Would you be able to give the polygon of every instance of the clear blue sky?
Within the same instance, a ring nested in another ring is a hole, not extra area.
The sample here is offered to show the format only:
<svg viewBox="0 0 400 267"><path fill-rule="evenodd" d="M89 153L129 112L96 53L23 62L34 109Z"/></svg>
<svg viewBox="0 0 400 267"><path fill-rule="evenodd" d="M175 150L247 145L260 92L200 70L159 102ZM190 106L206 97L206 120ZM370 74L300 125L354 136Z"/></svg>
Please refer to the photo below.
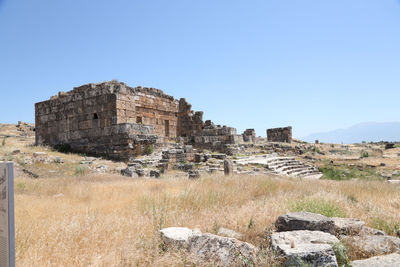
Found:
<svg viewBox="0 0 400 267"><path fill-rule="evenodd" d="M256 128L257 134L264 136L266 128L293 125L295 136L300 137L311 133L339 128L366 121L400 121L400 0L394 0L219 0L144 0L140 1L66 0L0 0L0 87L1 93L0 122L34 121L34 103L46 99L60 91L65 91L86 83L117 79L133 86L139 85L159 88L176 97L186 97L196 110L204 110L206 119L235 127L240 131L246 128Z"/></svg>

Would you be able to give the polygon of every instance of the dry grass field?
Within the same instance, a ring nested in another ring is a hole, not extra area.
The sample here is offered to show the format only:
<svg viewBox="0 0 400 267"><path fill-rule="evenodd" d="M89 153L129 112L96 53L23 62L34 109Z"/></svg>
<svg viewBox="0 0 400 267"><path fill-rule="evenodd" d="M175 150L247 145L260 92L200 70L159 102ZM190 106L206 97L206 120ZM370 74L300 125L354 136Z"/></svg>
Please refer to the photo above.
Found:
<svg viewBox="0 0 400 267"><path fill-rule="evenodd" d="M17 266L191 266L196 263L185 255L161 249L158 229L171 226L183 226L200 229L204 232L215 233L220 225L244 233L243 240L254 244L261 248L259 263L262 267L276 264L273 254L268 249L268 232L278 215L293 210L304 210L321 213L330 216L342 216L358 218L366 221L367 225L384 230L391 234L399 227L400 217L400 196L398 187L380 181L304 181L268 176L210 176L198 180L176 179L172 173L159 180L129 179L109 174L46 179L15 178L16 244L16 256Z"/></svg>

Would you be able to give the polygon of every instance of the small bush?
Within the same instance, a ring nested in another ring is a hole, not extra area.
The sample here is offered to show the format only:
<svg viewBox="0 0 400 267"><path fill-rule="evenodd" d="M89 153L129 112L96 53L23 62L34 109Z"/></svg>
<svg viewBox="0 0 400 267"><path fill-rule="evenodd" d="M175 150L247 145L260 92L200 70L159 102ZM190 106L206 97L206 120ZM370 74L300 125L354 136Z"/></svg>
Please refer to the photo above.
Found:
<svg viewBox="0 0 400 267"><path fill-rule="evenodd" d="M340 207L336 204L325 200L319 199L302 199L304 200L295 201L291 202L289 206L291 210L292 211L296 212L303 211L321 214L328 217L346 217L346 212Z"/></svg>
<svg viewBox="0 0 400 267"><path fill-rule="evenodd" d="M78 165L75 169L75 176L81 176L85 174L86 174L87 170L87 167L83 165Z"/></svg>
<svg viewBox="0 0 400 267"><path fill-rule="evenodd" d="M147 154L149 154L149 155L153 153L154 151L153 145L149 145L148 147Z"/></svg>
<svg viewBox="0 0 400 267"><path fill-rule="evenodd" d="M333 250L334 250L338 265L340 266L349 267L351 266L350 263L349 259L347 255L347 250L345 246L341 243L337 243L333 245Z"/></svg>
<svg viewBox="0 0 400 267"><path fill-rule="evenodd" d="M369 153L366 151L362 151L361 156L361 158L365 158L369 157Z"/></svg>
<svg viewBox="0 0 400 267"><path fill-rule="evenodd" d="M6 144L6 137L4 137L2 141L2 146L4 147Z"/></svg>

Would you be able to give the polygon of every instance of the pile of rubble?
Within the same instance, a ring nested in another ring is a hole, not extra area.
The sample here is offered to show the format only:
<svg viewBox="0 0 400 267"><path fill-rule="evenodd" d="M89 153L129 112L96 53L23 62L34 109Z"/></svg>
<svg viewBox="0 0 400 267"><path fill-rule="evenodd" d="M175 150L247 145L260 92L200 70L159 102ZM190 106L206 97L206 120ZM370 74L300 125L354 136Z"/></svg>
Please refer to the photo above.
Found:
<svg viewBox="0 0 400 267"><path fill-rule="evenodd" d="M364 222L356 219L336 218L329 218L322 215L306 212L296 212L279 216L275 223L276 231L272 233L269 239L271 248L281 260L284 266L400 266L400 238L387 235L383 232L372 228L366 227ZM182 250L207 264L219 266L254 266L257 261L257 256L260 250L251 244L238 240L242 237L241 234L228 229L221 228L217 235L207 233L203 234L200 230L178 227L171 227L160 230L162 242L167 249ZM352 262L348 260L346 247L357 250L360 258L371 257L367 259L356 260Z"/></svg>

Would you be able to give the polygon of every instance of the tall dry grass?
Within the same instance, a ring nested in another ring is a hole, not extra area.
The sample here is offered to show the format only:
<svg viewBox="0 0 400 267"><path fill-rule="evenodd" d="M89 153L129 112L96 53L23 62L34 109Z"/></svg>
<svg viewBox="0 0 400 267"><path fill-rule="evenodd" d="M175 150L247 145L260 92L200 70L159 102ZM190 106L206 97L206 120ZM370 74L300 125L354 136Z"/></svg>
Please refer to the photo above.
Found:
<svg viewBox="0 0 400 267"><path fill-rule="evenodd" d="M100 175L96 176L71 177L52 179L16 179L15 207L16 211L16 248L17 266L184 266L194 261L183 254L171 251L165 252L160 247L158 229L171 226L185 226L213 233L221 226L233 229L245 234L243 240L259 246L266 253L259 256L260 265L269 265L275 262L264 237L267 229L272 226L278 215L294 209L310 209L362 219L372 226L379 222L384 221L389 230L400 221L400 198L399 189L381 182L333 181L302 181L263 176L206 177L199 180L186 180L169 177L159 180L145 180L125 179L118 176Z"/></svg>

